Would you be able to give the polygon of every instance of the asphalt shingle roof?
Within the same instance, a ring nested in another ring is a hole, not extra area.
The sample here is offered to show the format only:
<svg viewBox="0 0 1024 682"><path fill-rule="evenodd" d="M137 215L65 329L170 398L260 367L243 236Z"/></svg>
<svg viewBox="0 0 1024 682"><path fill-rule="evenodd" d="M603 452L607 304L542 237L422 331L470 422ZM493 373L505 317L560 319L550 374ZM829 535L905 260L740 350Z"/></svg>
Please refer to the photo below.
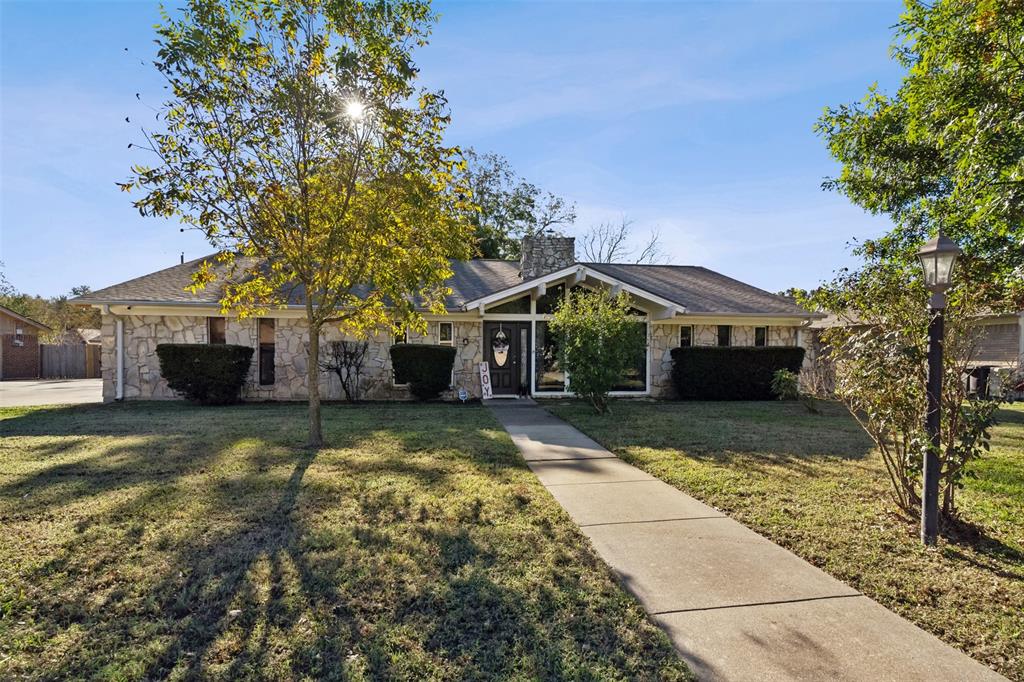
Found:
<svg viewBox="0 0 1024 682"><path fill-rule="evenodd" d="M588 267L685 307L688 314L789 315L796 316L808 316L808 312L788 299L699 266L613 264L603 263L583 263Z"/></svg>
<svg viewBox="0 0 1024 682"><path fill-rule="evenodd" d="M689 314L746 314L808 316L808 312L784 298L701 267L687 266L580 263L592 269L685 307ZM207 256L92 292L73 301L82 304L184 304L207 305L217 304L223 295L228 269ZM452 264L454 275L449 282L452 292L445 303L449 310L460 310L467 302L499 292L522 283L518 261L476 259ZM192 275L204 260L212 261L217 278L215 282L197 293L187 291ZM301 304L304 298L301 288L290 293L289 304Z"/></svg>

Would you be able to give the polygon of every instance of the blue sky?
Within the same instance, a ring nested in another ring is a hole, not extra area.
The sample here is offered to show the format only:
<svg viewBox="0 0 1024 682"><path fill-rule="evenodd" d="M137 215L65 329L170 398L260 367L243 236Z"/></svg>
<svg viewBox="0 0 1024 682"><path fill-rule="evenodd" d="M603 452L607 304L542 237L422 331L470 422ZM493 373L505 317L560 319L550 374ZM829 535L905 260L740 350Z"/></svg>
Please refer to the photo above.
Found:
<svg viewBox="0 0 1024 682"><path fill-rule="evenodd" d="M901 2L841 2L673 3L541 3L442 2L435 5L442 16L429 45L417 55L424 85L446 90L453 110L452 142L502 154L529 180L577 203L579 232L596 222L631 218L638 236L657 227L672 263L703 265L769 290L813 286L850 261L847 242L884 231L887 223L820 189L821 180L837 169L811 127L825 105L858 100L874 80L891 92L901 76L887 54ZM141 218L115 185L143 155L127 146L139 138L140 125L154 125L153 112L134 97L156 106L163 90L151 67L142 64L151 54L156 5L143 2L0 2L0 129L0 254L9 280L22 291L54 296L82 283L97 288L150 272L211 251L200 236L167 221Z"/></svg>

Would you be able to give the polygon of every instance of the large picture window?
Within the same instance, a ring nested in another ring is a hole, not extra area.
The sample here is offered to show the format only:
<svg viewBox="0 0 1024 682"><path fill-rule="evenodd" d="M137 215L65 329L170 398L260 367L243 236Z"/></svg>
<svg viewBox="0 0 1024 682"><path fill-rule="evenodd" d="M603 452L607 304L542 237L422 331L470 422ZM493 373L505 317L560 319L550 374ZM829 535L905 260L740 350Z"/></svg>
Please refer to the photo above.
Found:
<svg viewBox="0 0 1024 682"><path fill-rule="evenodd" d="M565 284L557 284L557 285L547 288L546 293L538 298L536 304L536 312L539 314L553 314L562 303L565 297Z"/></svg>
<svg viewBox="0 0 1024 682"><path fill-rule="evenodd" d="M565 372L558 361L559 350L556 337L548 331L548 323L544 321L537 321L536 326L536 341L537 347L535 384L537 392L562 392L566 389Z"/></svg>
<svg viewBox="0 0 1024 682"><path fill-rule="evenodd" d="M647 354L647 322L636 322L633 327L635 335L633 345L637 349L631 364L626 370L621 379L611 390L615 391L645 391L647 387L647 366L646 362Z"/></svg>
<svg viewBox="0 0 1024 682"><path fill-rule="evenodd" d="M259 354L258 361L259 385L273 385L275 381L275 319L259 318L258 323Z"/></svg>

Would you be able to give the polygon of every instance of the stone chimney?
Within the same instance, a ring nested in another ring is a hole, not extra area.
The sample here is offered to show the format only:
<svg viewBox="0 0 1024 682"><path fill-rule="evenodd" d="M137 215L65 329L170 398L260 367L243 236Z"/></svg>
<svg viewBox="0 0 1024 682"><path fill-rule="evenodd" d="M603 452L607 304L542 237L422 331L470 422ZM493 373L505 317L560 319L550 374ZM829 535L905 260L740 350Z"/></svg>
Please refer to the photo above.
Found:
<svg viewBox="0 0 1024 682"><path fill-rule="evenodd" d="M574 238L542 233L524 237L521 244L521 276L527 280L571 266L576 262Z"/></svg>

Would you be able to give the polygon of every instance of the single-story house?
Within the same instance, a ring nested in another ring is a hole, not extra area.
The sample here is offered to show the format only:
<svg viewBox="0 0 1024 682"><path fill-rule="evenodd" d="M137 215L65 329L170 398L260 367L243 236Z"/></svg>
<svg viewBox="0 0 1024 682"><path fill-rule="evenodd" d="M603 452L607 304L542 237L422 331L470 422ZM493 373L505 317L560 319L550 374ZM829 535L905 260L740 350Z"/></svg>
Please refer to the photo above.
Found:
<svg viewBox="0 0 1024 682"><path fill-rule="evenodd" d="M666 396L670 394L671 349L683 345L784 346L803 345L805 327L817 317L787 299L698 266L606 264L576 261L574 239L544 234L524 239L520 261L481 259L453 263L445 315L426 314L427 335L408 333L396 339L385 333L371 338L362 380L362 396L367 399L400 399L409 396L407 387L395 384L388 350L394 342L447 344L457 348L452 392L464 387L470 396L480 397L479 364L488 361L495 396L564 396L571 392L571 379L559 365L557 349L547 324L558 302L575 286L627 292L633 298L637 320L646 326L646 352L623 378L615 393L627 396ZM245 344L256 349L251 374L242 392L245 399L299 400L307 397L305 312L298 292L284 307L271 310L264 316L242 320L220 312L223 280L195 294L186 290L193 273L205 259L198 259L86 294L73 302L101 309L103 399L162 399L175 397L161 377L155 349L160 342ZM339 379L329 372L321 372L321 394L326 400L343 398ZM337 328L325 329L322 346L342 338Z"/></svg>
<svg viewBox="0 0 1024 682"><path fill-rule="evenodd" d="M38 335L51 331L48 326L0 305L0 379L17 379L36 378L40 376L40 355Z"/></svg>

